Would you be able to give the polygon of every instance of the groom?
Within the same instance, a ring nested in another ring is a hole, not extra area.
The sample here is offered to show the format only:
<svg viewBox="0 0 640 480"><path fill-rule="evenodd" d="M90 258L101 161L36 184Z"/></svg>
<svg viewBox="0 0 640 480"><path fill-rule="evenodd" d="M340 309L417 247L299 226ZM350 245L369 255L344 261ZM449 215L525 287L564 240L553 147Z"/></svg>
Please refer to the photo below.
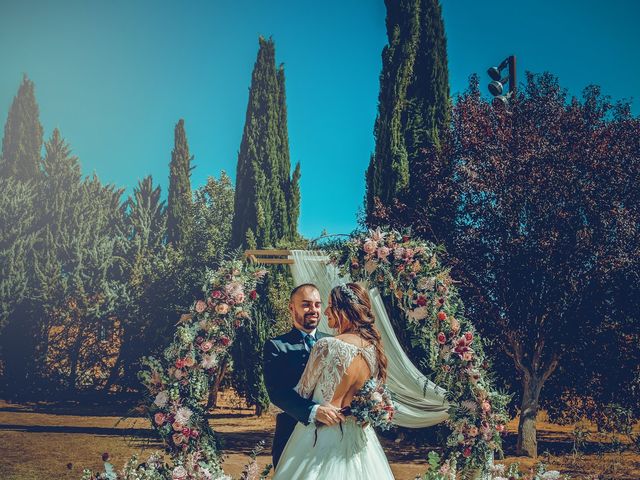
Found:
<svg viewBox="0 0 640 480"><path fill-rule="evenodd" d="M276 416L276 426L272 449L273 463L275 469L286 444L297 422L307 424L315 421L328 425L333 425L345 420L338 408L328 404L320 405L309 399L303 398L293 391L304 371L311 349L317 340L328 335L316 331L320 318L322 304L317 286L310 284L302 284L293 289L290 296L289 309L294 327L287 333L269 340L264 344L264 375L265 383L271 402L284 411Z"/></svg>

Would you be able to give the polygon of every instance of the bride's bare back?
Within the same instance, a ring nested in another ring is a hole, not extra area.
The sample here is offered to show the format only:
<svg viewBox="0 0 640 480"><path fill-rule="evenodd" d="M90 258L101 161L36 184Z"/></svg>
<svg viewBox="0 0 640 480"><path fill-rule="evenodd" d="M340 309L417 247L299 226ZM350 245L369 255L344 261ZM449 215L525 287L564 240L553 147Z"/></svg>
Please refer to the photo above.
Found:
<svg viewBox="0 0 640 480"><path fill-rule="evenodd" d="M336 388L333 398L330 403L336 407L341 408L349 405L354 395L372 375L371 368L360 352L359 352L352 361L345 373L341 381ZM339 335L335 338L359 348L365 348L371 345L356 334L347 333Z"/></svg>

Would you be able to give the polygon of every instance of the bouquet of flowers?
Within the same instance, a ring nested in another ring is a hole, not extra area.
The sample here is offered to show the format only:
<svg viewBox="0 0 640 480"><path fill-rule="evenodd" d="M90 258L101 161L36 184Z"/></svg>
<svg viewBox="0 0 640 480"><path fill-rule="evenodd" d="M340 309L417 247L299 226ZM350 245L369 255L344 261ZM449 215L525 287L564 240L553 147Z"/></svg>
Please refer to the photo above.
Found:
<svg viewBox="0 0 640 480"><path fill-rule="evenodd" d="M391 428L393 417L397 408L388 389L385 384L371 378L355 393L350 405L342 408L341 413L346 416L354 416L357 422L363 425L368 424L374 427L378 427L382 430L387 430Z"/></svg>

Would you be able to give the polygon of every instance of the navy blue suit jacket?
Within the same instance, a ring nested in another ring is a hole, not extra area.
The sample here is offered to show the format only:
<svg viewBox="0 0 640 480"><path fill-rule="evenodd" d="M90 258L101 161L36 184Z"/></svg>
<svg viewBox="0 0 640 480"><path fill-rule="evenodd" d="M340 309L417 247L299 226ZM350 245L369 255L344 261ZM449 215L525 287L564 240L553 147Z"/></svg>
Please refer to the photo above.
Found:
<svg viewBox="0 0 640 480"><path fill-rule="evenodd" d="M272 449L274 468L297 422L307 424L312 409L315 404L312 400L303 398L296 393L294 389L301 377L309 358L309 353L306 349L302 333L294 328L287 333L266 341L263 354L264 364L264 380L271 402L284 411L276 417L276 429ZM316 331L316 338L320 339L329 335Z"/></svg>

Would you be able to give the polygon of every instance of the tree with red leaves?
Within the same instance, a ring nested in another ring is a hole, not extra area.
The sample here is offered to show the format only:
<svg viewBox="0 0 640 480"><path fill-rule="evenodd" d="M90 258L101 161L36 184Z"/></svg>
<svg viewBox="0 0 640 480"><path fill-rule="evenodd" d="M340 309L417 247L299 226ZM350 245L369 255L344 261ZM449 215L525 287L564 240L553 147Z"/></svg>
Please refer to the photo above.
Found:
<svg viewBox="0 0 640 480"><path fill-rule="evenodd" d="M638 359L638 310L634 312L623 292L637 291L640 251L640 188L640 120L631 115L629 103L614 104L595 87L586 88L582 99L569 98L554 76L527 74L526 83L506 109L495 107L480 96L477 76L471 79L469 91L459 97L453 109L451 128L438 149L426 150L410 194L391 205L378 205L378 223L389 223L395 227L410 226L418 235L446 245L454 270L453 277L459 279L468 314L487 338L494 340L496 358L504 354L512 366L500 372L508 384L517 385L520 413L517 449L520 454L537 456L535 417L541 405L543 387L554 374L551 403L568 384L576 395L587 395L587 385L597 384L604 394L595 399L596 403L631 395L631 384L621 387L609 384L603 366L597 372L589 359L597 357L606 366L612 361ZM624 380L638 376L638 362L620 366ZM611 308L611 298L622 302ZM570 380L580 378L580 386Z"/></svg>

